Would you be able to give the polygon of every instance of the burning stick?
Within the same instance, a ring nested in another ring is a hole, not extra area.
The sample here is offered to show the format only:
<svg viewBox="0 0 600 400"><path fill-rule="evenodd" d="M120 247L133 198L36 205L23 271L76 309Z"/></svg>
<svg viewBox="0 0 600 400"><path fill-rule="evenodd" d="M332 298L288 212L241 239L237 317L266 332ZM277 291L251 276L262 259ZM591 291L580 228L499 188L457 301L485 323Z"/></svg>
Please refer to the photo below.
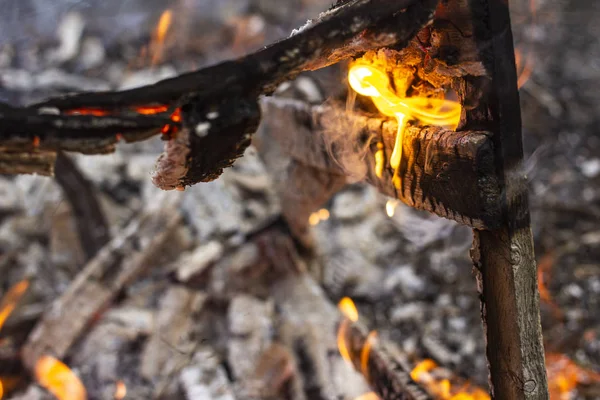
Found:
<svg viewBox="0 0 600 400"><path fill-rule="evenodd" d="M25 109L16 109L0 103L0 150L20 153L41 150L65 150L92 153L112 151L119 136L128 141L144 139L173 124L186 127L180 142L167 148L167 152L159 164L155 183L165 190L214 179L242 153L257 125L259 118L257 99L258 95L271 93L281 82L295 78L302 71L315 70L380 47L395 45L403 47L431 19L437 0L403 0L391 2L386 0L354 0L339 4L288 38L253 54L148 86L121 92L85 93L48 100ZM178 121L161 114L165 109L182 111ZM150 115L142 110L157 109Z"/></svg>
<svg viewBox="0 0 600 400"><path fill-rule="evenodd" d="M347 112L335 107L312 107L302 102L279 99L266 99L263 103L265 116L259 135L258 148L262 148L274 139L288 155L306 166L312 167L330 175L345 177L350 171L359 171L360 176L383 193L416 208L423 209L477 228L486 229L496 226L499 222L501 211L498 188L498 178L495 172L493 150L489 133L478 131L457 132L435 127L422 128L412 127L405 129L403 143L403 156L399 173L389 165L384 166L379 177L377 166L377 153L382 150L386 159L391 159L399 125L395 121L356 112ZM327 134L332 130L343 138L345 143L329 145ZM344 161L345 152L357 152L348 161ZM397 189L394 177L398 173L401 179L401 186Z"/></svg>
<svg viewBox="0 0 600 400"><path fill-rule="evenodd" d="M383 343L376 339L374 332L369 333L367 329L358 321L358 312L350 299L344 297L339 305L346 317L340 324L338 332L338 345L340 352L345 359L353 364L356 370L361 372L372 389L384 400L426 400L431 398L417 383L412 380L410 373L410 369L405 362L396 357L391 356L389 350L385 348Z"/></svg>

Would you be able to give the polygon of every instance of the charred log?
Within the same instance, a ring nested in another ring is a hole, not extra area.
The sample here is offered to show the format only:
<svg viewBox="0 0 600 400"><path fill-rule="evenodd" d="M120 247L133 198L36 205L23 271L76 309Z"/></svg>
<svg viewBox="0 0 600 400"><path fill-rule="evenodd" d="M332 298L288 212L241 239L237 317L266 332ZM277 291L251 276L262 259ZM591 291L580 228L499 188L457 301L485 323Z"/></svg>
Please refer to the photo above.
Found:
<svg viewBox="0 0 600 400"><path fill-rule="evenodd" d="M399 199L408 205L481 229L490 229L498 224L501 213L501 205L495 166L494 150L489 133L481 131L454 132L434 127L423 128L411 127L404 132L402 163L400 169L401 186L397 188L393 181L394 173L387 161L383 163L384 168L381 177L377 176L376 155L379 150L383 150L385 160L389 160L395 142L397 123L391 120L366 114L341 112L334 107L312 107L300 102L273 100L265 101L265 117L260 134L259 145L273 139L294 159L300 163L327 173L332 176L344 176L357 174L386 195ZM329 137L332 125L343 134L344 146Z"/></svg>
<svg viewBox="0 0 600 400"><path fill-rule="evenodd" d="M359 322L352 323L348 320L343 320L340 330L350 358L355 368L362 373L370 386L383 400L427 400L433 398L410 377L410 368L407 362L399 357L394 357L390 351L381 342L369 335L368 330Z"/></svg>
<svg viewBox="0 0 600 400"><path fill-rule="evenodd" d="M256 128L259 117L256 104L258 96L271 93L282 82L295 78L300 72L318 69L361 54L369 50L393 45L403 47L432 17L437 0L405 0L394 2L379 0L355 0L340 4L324 13L288 38L247 56L159 82L153 85L120 92L83 93L53 99L25 108L16 108L0 103L0 150L16 152L33 152L39 150L63 150L87 153L113 152L115 144L121 137L127 141L142 140L161 131L172 134L181 129L183 137L168 148L160 163L155 182L165 190L214 179L239 156L249 142L249 136ZM183 127L171 115L177 109L182 111ZM223 113L225 104L230 109ZM32 166L20 170L29 171Z"/></svg>

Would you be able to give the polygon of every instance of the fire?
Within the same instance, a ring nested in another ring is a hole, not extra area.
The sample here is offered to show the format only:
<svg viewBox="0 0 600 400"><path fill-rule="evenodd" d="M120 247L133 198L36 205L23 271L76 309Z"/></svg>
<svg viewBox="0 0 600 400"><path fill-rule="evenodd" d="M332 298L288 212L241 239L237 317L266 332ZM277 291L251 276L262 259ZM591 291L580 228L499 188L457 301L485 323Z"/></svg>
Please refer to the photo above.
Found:
<svg viewBox="0 0 600 400"><path fill-rule="evenodd" d="M347 297L343 297L338 304L338 308L346 318L341 322L338 331L337 337L337 341L338 349L342 358L348 362L352 362L349 352L347 348L345 338L348 327L350 321L354 322L358 321L359 315L355 305L353 301Z"/></svg>
<svg viewBox="0 0 600 400"><path fill-rule="evenodd" d="M389 218L393 217L395 215L395 211L399 203L399 201L394 199L391 199L386 202L386 212Z"/></svg>
<svg viewBox="0 0 600 400"><path fill-rule="evenodd" d="M167 112L169 107L165 105L157 105L155 106L151 106L135 107L134 109L137 113L145 115L153 115L155 114Z"/></svg>
<svg viewBox="0 0 600 400"><path fill-rule="evenodd" d="M14 310L17 304L24 294L29 286L29 280L22 280L11 287L3 298L0 302L0 330L6 320Z"/></svg>
<svg viewBox="0 0 600 400"><path fill-rule="evenodd" d="M548 376L550 396L551 400L569 400L573 398L573 392L576 388L578 384L587 384L600 382L600 374L585 369L579 366L565 355L561 354L550 353L546 355L546 364Z"/></svg>
<svg viewBox="0 0 600 400"><path fill-rule="evenodd" d="M169 8L162 13L160 17L156 28L154 32L153 39L151 44L152 58L152 65L155 65L161 61L163 56L164 46L164 42L172 22L172 12Z"/></svg>
<svg viewBox="0 0 600 400"><path fill-rule="evenodd" d="M110 114L107 110L92 108L83 108L81 109L76 109L68 110L64 112L67 115L83 115L102 116L106 116Z"/></svg>
<svg viewBox="0 0 600 400"><path fill-rule="evenodd" d="M554 254L550 252L541 257L539 261L537 270L538 286L541 301L549 305L555 317L559 319L563 317L563 313L559 306L555 303L547 286L547 282L555 260Z"/></svg>
<svg viewBox="0 0 600 400"><path fill-rule="evenodd" d="M60 361L50 356L42 356L37 362L35 368L35 376L40 385L47 389L50 392L59 400L83 400L87 399L87 394L85 388L78 377L72 371L70 368Z"/></svg>
<svg viewBox="0 0 600 400"><path fill-rule="evenodd" d="M411 378L422 385L436 398L442 400L490 400L489 394L482 389L477 387L472 387L468 382L462 385L452 385L450 380L437 378L432 372L438 366L432 359L425 359L418 364L411 373Z"/></svg>
<svg viewBox="0 0 600 400"><path fill-rule="evenodd" d="M338 304L339 309L345 317L354 322L358 321L359 317L358 311L353 301L347 297L342 298Z"/></svg>
<svg viewBox="0 0 600 400"><path fill-rule="evenodd" d="M380 398L376 393L372 392L369 392L365 394L355 398L354 400L380 400Z"/></svg>
<svg viewBox="0 0 600 400"><path fill-rule="evenodd" d="M325 221L329 219L330 215L330 214L329 210L325 209L320 209L319 211L312 213L309 217L309 224L313 226L318 225L321 221Z"/></svg>
<svg viewBox="0 0 600 400"><path fill-rule="evenodd" d="M118 380L116 384L115 392L114 397L115 400L120 400L124 398L126 396L127 390L125 383L121 380Z"/></svg>
<svg viewBox="0 0 600 400"><path fill-rule="evenodd" d="M440 126L455 129L460 119L461 107L459 103L453 101L423 97L402 98L395 94L392 88L387 74L371 65L361 64L354 64L349 68L348 79L353 90L362 95L370 97L380 112L387 116L396 118L398 122L398 128L394 147L389 163L394 172L394 185L400 189L400 179L398 173L402 155L402 137L408 120L417 120L423 124ZM376 172L378 176L383 173L383 163L376 159ZM378 151L380 160L384 154Z"/></svg>

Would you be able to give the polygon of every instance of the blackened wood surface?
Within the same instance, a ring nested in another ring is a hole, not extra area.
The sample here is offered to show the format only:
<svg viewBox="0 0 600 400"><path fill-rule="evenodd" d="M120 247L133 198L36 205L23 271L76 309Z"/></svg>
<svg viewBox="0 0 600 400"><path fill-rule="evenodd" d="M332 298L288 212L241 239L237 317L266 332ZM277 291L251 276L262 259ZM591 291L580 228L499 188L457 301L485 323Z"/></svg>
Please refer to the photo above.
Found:
<svg viewBox="0 0 600 400"><path fill-rule="evenodd" d="M527 195L526 178L522 168L523 155L519 99L508 3L504 0L469 0L468 5L472 15L474 37L490 78L476 78L465 81L463 96L467 103L479 104L466 112L463 124L465 129L486 129L493 132L493 140L496 151L496 166L502 185L503 216L501 228L491 231L475 231L472 255L476 270L482 302L482 316L487 339L487 355L490 367L490 378L493 398L498 399L548 399L548 394L539 311L539 295Z"/></svg>
<svg viewBox="0 0 600 400"><path fill-rule="evenodd" d="M72 160L65 154L60 151L57 155L55 166L55 178L72 208L77 228L79 240L86 255L86 262L94 257L99 250L110 240L109 226L99 201L97 191L92 182L87 179Z"/></svg>
<svg viewBox="0 0 600 400"><path fill-rule="evenodd" d="M389 350L375 337L369 338L369 332L360 322L352 323L347 320L341 322L341 334L343 338L351 360L356 370L362 373L370 387L384 400L429 400L433 398L410 377L411 368L406 361L392 355ZM367 345L368 352L364 349Z"/></svg>
<svg viewBox="0 0 600 400"><path fill-rule="evenodd" d="M64 110L86 107L116 109L136 105L186 103L190 97L199 96L203 98L222 97L224 93L229 93L230 97L271 92L281 82L292 79L302 71L318 69L361 54L369 50L392 45L404 46L430 20L438 0L353 0L321 14L314 22L290 37L244 57L165 80L152 85L120 92L81 93L77 95L51 99L32 107L53 107Z"/></svg>
<svg viewBox="0 0 600 400"><path fill-rule="evenodd" d="M279 146L300 163L340 176L356 173L383 193L398 199L411 206L481 229L490 229L498 226L500 219L500 193L495 168L494 151L489 133L482 131L455 132L436 127L421 128L413 127L406 128L403 143L403 154L400 172L401 186L398 190L392 181L394 172L388 164L396 138L397 123L393 120L357 113L349 113L333 107L311 107L299 102L280 99L264 101L265 115L259 136L263 147L269 145L269 141L276 140ZM376 176L375 157L379 143L383 144L385 154L384 169L381 179ZM331 134L341 137L340 142L332 141ZM349 155L354 150L356 154Z"/></svg>

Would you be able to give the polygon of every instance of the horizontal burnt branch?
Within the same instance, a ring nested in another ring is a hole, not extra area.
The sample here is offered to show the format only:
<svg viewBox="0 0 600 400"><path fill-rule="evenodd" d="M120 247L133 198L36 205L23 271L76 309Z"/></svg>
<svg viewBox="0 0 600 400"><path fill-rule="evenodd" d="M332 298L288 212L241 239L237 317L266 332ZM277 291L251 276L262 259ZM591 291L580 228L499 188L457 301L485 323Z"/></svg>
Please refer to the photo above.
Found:
<svg viewBox="0 0 600 400"><path fill-rule="evenodd" d="M352 179L364 179L386 195L396 198L407 204L479 229L489 229L497 226L501 213L501 205L498 181L494 166L494 151L489 133L480 131L451 131L436 127L408 127L404 132L402 160L399 174L402 184L397 188L393 182L394 173L388 163L394 146L397 128L395 121L376 116L346 111L334 106L309 106L302 102L279 99L266 99L263 109L265 116L260 134L262 144L274 139L283 150L300 163L336 176L350 175ZM377 177L375 157L378 150L383 150L384 160L381 178Z"/></svg>
<svg viewBox="0 0 600 400"><path fill-rule="evenodd" d="M394 45L404 46L431 18L438 0L352 0L321 14L317 20L309 23L290 37L249 55L143 87L120 92L83 93L72 96L50 99L33 107L53 107L64 110L86 107L108 109L114 109L151 104L183 104L194 100L198 101L225 96L234 98L241 93L270 93L281 82L292 79L300 72L319 69L373 49Z"/></svg>
<svg viewBox="0 0 600 400"><path fill-rule="evenodd" d="M170 189L214 179L242 153L259 122L258 96L271 93L282 82L293 79L301 72L319 69L373 49L389 46L404 47L422 27L431 21L437 0L353 0L337 5L287 38L249 55L135 89L117 92L82 93L49 99L25 108L17 108L0 103L0 152L19 153L65 150L88 154L112 152L117 140L136 141L163 132L173 139L161 161L155 181L161 188ZM24 166L11 170L34 172L29 159L24 159ZM48 165L44 163L39 172L49 173ZM179 131L183 137L177 138L174 131Z"/></svg>

